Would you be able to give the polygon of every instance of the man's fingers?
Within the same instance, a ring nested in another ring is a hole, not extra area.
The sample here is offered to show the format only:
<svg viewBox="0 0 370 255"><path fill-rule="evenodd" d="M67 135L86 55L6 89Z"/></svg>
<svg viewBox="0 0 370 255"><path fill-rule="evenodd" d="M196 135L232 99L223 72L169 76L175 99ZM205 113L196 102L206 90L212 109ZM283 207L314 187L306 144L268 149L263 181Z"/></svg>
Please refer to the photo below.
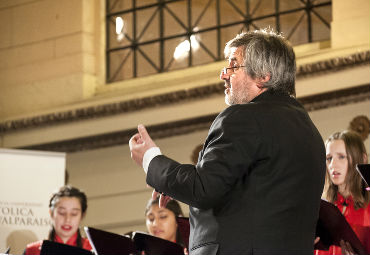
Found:
<svg viewBox="0 0 370 255"><path fill-rule="evenodd" d="M133 147L134 146L139 143L137 142L140 140L140 136L139 133L135 133L137 134L133 135L129 141L129 146L131 151Z"/></svg>
<svg viewBox="0 0 370 255"><path fill-rule="evenodd" d="M154 189L152 193L152 199L155 200L159 197L159 207L161 208L165 208L170 200L172 200L172 198L163 194L161 194Z"/></svg>
<svg viewBox="0 0 370 255"><path fill-rule="evenodd" d="M142 140L147 141L145 140L151 139L145 127L143 126L145 125L139 124L138 127L138 131L142 139Z"/></svg>
<svg viewBox="0 0 370 255"><path fill-rule="evenodd" d="M159 200L159 208L165 208L167 204L166 200L166 196L162 194L161 193Z"/></svg>
<svg viewBox="0 0 370 255"><path fill-rule="evenodd" d="M162 194L160 195L159 204L159 208L165 208L170 200L172 200L172 198L168 196Z"/></svg>
<svg viewBox="0 0 370 255"><path fill-rule="evenodd" d="M145 125L139 124L138 126L138 130L140 138L141 139L137 139L137 144L142 144L144 145L146 149L148 149L152 147L156 147L156 145L151 138L149 134L144 126Z"/></svg>
<svg viewBox="0 0 370 255"><path fill-rule="evenodd" d="M154 188L152 194L152 199L155 200L157 199L158 195L160 195Z"/></svg>

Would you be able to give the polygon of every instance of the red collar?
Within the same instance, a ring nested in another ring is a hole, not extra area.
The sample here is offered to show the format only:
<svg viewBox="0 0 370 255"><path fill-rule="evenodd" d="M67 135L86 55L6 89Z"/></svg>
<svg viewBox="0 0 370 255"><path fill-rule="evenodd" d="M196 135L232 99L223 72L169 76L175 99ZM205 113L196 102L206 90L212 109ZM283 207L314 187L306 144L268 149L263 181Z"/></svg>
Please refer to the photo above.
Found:
<svg viewBox="0 0 370 255"><path fill-rule="evenodd" d="M352 196L348 196L347 198L344 198L338 191L337 196L337 202L336 200L337 205L349 206L353 206L354 204L354 202Z"/></svg>
<svg viewBox="0 0 370 255"><path fill-rule="evenodd" d="M65 244L73 246L76 246L77 244L77 231ZM60 243L64 243L62 239L56 234L55 235L54 241Z"/></svg>

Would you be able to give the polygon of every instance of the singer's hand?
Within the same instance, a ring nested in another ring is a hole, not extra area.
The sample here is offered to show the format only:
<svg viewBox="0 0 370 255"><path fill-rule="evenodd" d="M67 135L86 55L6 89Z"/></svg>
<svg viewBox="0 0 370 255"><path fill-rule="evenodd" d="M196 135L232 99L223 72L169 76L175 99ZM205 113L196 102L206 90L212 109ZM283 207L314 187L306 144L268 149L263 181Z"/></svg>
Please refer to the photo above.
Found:
<svg viewBox="0 0 370 255"><path fill-rule="evenodd" d="M342 250L342 254L345 255L354 255L355 253L352 247L349 242L342 240L340 240L340 245Z"/></svg>
<svg viewBox="0 0 370 255"><path fill-rule="evenodd" d="M314 245L315 245L320 241L320 237L316 237L314 241Z"/></svg>

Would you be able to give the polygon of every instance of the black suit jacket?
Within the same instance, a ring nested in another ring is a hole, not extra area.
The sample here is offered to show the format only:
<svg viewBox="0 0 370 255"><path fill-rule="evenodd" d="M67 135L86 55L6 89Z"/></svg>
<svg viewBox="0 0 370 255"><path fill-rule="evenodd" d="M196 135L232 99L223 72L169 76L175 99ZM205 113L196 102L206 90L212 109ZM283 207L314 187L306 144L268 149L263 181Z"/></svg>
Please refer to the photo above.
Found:
<svg viewBox="0 0 370 255"><path fill-rule="evenodd" d="M202 254L206 255L217 254L303 254L312 255L315 229L326 168L325 163L325 148L321 137L305 110L293 97L269 89L247 104L230 106L218 115L211 126L197 165L181 164L163 155L155 157L150 163L147 175L147 183L159 191L190 205L190 217L191 229L189 245L190 254Z"/></svg>

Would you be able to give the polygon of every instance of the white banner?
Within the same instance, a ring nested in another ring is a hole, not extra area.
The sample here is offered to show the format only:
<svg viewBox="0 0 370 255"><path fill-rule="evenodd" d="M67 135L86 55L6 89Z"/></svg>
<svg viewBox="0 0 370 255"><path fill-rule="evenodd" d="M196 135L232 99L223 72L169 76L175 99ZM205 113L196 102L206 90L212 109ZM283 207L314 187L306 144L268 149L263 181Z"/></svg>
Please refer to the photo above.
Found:
<svg viewBox="0 0 370 255"><path fill-rule="evenodd" d="M64 185L65 171L65 153L60 153L6 149L0 149L0 253L5 251L9 246L11 254L22 254L25 248L26 244L42 239L46 239L50 228L50 219L48 205L51 194Z"/></svg>

